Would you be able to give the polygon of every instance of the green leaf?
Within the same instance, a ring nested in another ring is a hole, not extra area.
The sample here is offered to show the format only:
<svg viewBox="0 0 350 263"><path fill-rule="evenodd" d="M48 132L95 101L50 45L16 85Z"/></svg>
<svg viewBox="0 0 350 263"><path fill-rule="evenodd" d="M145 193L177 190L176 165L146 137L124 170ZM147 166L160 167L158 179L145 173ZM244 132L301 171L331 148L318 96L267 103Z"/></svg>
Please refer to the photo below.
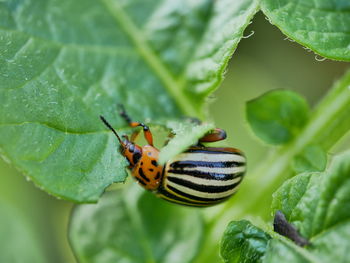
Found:
<svg viewBox="0 0 350 263"><path fill-rule="evenodd" d="M337 0L333 1L325 0L317 0L313 1L307 0L262 0L261 8L272 24L276 25L284 34L308 48L325 57L338 60L350 61L350 7L350 2L346 0Z"/></svg>
<svg viewBox="0 0 350 263"><path fill-rule="evenodd" d="M265 262L278 262L278 260L284 260L286 254L285 250L289 250L290 258L289 262L350 262L350 257L347 251L349 246L350 234L350 151L335 157L329 169L322 173L306 173L295 177L286 182L274 195L273 209L282 211L286 216L288 221L295 225L303 236L309 239L312 245L302 248L288 242L283 244L283 241L276 241L270 245ZM302 258L305 260L301 261L297 258Z"/></svg>
<svg viewBox="0 0 350 263"><path fill-rule="evenodd" d="M270 208L272 200L272 195L285 180L295 174L292 170L292 164L294 157L300 154L304 149L310 145L318 145L327 152L345 135L349 134L350 128L349 108L350 102L350 70L340 80L335 83L328 93L319 103L311 113L308 122L295 139L289 143L274 150L272 154L264 156L263 161L254 169L249 172L249 179L244 182L234 198L226 201L223 205L216 208L216 216L213 216L209 223L210 225L208 236L213 236L224 231L228 218L240 219L248 217L255 218L271 219L271 213ZM216 247L212 239L207 239L204 244L205 252L196 262L200 263L204 260L213 256L217 251ZM286 196L286 200L294 200L294 196Z"/></svg>
<svg viewBox="0 0 350 263"><path fill-rule="evenodd" d="M350 258L348 251L350 235L350 150L335 157L328 169L324 172L303 173L285 182L273 197L273 214L278 210L282 211L289 223L293 224L303 237L308 239L311 244L301 248L288 239L275 234L273 239L265 232L257 228L246 221L232 222L229 226L224 235L222 246L222 254L226 262L252 262L275 263L279 262L304 263L349 262ZM256 236L265 237L258 239L260 243L259 250L251 245ZM246 229L252 229L258 233L246 235ZM257 257L253 257L250 253L256 253Z"/></svg>
<svg viewBox="0 0 350 263"><path fill-rule="evenodd" d="M187 149L189 145L193 145L197 143L199 138L203 137L207 132L215 128L214 124L210 123L205 123L198 125L194 125L188 122L183 122L173 121L171 122L167 122L167 127L173 131L175 135L173 139L169 141L169 143L164 147L162 149L160 153L159 162L164 163L169 160L176 155L182 152Z"/></svg>
<svg viewBox="0 0 350 263"><path fill-rule="evenodd" d="M30 229L30 225L23 221L20 214L12 208L5 204L0 201L0 209L1 213L0 220L0 262L22 263L20 262L36 263L47 262L46 258L34 232Z"/></svg>
<svg viewBox="0 0 350 263"><path fill-rule="evenodd" d="M305 250L296 246L291 243L286 241L276 240L271 240L268 245L266 254L263 258L263 263L278 263L282 262L301 263L321 263L324 261L318 261L318 259L314 259L309 253L305 253ZM296 251L301 253L295 253Z"/></svg>
<svg viewBox="0 0 350 263"><path fill-rule="evenodd" d="M229 200L223 208L227 214L227 207L232 207L231 211L232 215L242 217L248 214L258 214L269 218L270 214L266 208L271 202L271 196L288 177L295 175L292 169L292 165L294 158L304 151L305 147L312 145L318 145L326 152L330 150L345 134L349 133L350 129L349 107L350 103L350 71L348 71L340 80L336 82L327 94L312 111L307 123L293 141L277 149L270 155L258 166L250 174L251 179L243 184L241 189L237 194L234 199ZM236 211L234 202L239 203L243 209ZM250 193L250 197L248 200L243 193Z"/></svg>
<svg viewBox="0 0 350 263"><path fill-rule="evenodd" d="M48 2L43 0L0 1L0 106L0 153L44 190L56 196L80 202L95 202L107 186L114 182L124 182L126 175L124 171L125 162L118 152L118 145L110 132L101 123L98 116L103 115L120 133L124 133L125 123L116 112L116 103L123 103L131 116L138 121L177 118L184 115L202 118L206 98L220 83L228 61L243 35L244 30L257 10L258 1L240 0L232 4L230 0L220 1L203 0L195 1L155 1L129 0L125 1L103 0L99 1L87 0Z"/></svg>
<svg viewBox="0 0 350 263"><path fill-rule="evenodd" d="M174 205L159 199L150 193L142 191L138 185L133 188L129 188L124 191L115 191L106 193L97 204L80 205L75 208L70 226L69 233L71 244L80 263L96 262L101 263L114 262L137 263L183 263L190 262L197 253L202 237L203 223L198 210Z"/></svg>
<svg viewBox="0 0 350 263"><path fill-rule="evenodd" d="M221 242L221 246L220 251L221 255L225 262L235 263L241 262L250 263L261 262L261 258L265 253L268 242L271 238L267 233L251 224L250 222L245 220L239 221L234 221L230 223L226 229Z"/></svg>
<svg viewBox="0 0 350 263"><path fill-rule="evenodd" d="M309 172L318 171L322 171L326 168L327 160L327 155L326 153L320 146L316 145L309 145L305 147L301 153L294 157L293 168L296 173Z"/></svg>
<svg viewBox="0 0 350 263"><path fill-rule="evenodd" d="M257 136L264 141L271 144L283 144L293 139L297 135L308 120L309 112L309 108L307 102L298 94L294 92L286 90L276 90L267 93L247 103L246 112L248 121L256 136Z"/></svg>

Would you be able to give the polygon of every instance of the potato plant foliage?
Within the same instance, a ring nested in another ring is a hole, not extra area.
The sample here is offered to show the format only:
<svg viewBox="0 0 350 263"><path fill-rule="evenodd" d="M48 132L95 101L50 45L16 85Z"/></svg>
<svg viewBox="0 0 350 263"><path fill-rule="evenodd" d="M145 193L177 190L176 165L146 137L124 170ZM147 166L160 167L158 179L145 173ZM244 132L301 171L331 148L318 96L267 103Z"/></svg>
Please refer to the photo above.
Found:
<svg viewBox="0 0 350 263"><path fill-rule="evenodd" d="M349 197L350 153L346 152L334 157L327 154L332 148L350 129L350 72L346 73L313 108L300 94L283 89L271 91L246 103L246 118L252 132L257 138L271 147L271 153L260 165L249 170L249 177L235 197L213 211L214 216L207 219L200 210L168 204L137 187L124 186L120 189L103 194L106 188L113 183L123 183L126 179L126 161L118 152L118 143L97 117L104 114L120 134L129 134L130 130L117 113L116 105L121 102L136 120L146 120L152 127L175 131L176 135L161 151L160 162L165 162L195 142L215 125L209 122L206 112L207 98L220 85L227 65L252 18L259 10L288 37L325 58L350 62L350 2L343 0L260 0L190 0L74 0L3 0L0 4L0 155L46 192L57 197L80 203L99 203L78 205L72 214L69 235L70 242L78 261L83 263L132 262L163 263L242 262L350 262L346 249L350 244ZM287 218L312 245L303 248L272 231L271 214L278 210L283 211ZM34 262L44 262L34 242L32 251L24 250ZM200 118L204 124L190 124L184 120L183 116ZM30 239L31 233L23 230L24 239ZM222 232L221 242L212 236ZM251 222L241 219L249 216ZM26 247L24 240L18 246ZM234 220L228 225L227 218Z"/></svg>

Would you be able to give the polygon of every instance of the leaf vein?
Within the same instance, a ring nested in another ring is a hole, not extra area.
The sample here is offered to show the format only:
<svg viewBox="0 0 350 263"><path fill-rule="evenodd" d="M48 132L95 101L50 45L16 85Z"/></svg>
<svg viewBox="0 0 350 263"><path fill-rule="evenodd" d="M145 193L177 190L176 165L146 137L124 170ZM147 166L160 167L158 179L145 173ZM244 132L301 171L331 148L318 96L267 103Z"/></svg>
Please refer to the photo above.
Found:
<svg viewBox="0 0 350 263"><path fill-rule="evenodd" d="M183 93L183 89L176 80L170 71L158 57L152 49L147 41L140 31L129 17L122 8L117 1L112 2L109 0L101 0L105 5L107 10L111 13L117 24L121 26L121 27L129 38L130 38L139 54L145 61L155 74L161 80L164 85L165 89L171 94L174 100L181 110L188 115L193 116L199 116L200 114L199 110L195 108L193 104L187 96Z"/></svg>
<svg viewBox="0 0 350 263"><path fill-rule="evenodd" d="M317 258L312 254L310 253L305 249L294 244L294 243L287 241L283 239L279 239L279 241L283 243L294 251L301 256L307 260L311 263L327 263Z"/></svg>
<svg viewBox="0 0 350 263"><path fill-rule="evenodd" d="M58 49L57 53L56 54L48 64L41 70L35 75L30 78L32 79L30 79L24 83L18 86L6 89L7 91L20 89L25 87L32 82L39 78L52 66L53 66L55 62L59 57L61 53L62 49Z"/></svg>

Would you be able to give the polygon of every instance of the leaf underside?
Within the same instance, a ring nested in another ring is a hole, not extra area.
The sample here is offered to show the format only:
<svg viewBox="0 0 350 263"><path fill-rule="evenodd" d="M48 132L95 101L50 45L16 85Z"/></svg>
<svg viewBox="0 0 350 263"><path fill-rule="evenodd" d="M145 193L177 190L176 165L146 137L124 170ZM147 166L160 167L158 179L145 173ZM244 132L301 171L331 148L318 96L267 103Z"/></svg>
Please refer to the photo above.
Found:
<svg viewBox="0 0 350 263"><path fill-rule="evenodd" d="M346 0L335 1L323 0L281 0L277 1L273 0L262 0L261 5L262 10L269 19L271 23L279 27L284 34L306 47L327 58L338 60L350 61L350 2Z"/></svg>

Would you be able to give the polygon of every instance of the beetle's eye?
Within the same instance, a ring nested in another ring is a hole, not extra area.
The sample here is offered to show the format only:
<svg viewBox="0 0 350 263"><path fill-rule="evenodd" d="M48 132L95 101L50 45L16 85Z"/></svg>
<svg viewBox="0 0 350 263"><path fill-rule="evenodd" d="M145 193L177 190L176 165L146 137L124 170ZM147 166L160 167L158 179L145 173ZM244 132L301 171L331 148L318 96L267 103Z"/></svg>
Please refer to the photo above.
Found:
<svg viewBox="0 0 350 263"><path fill-rule="evenodd" d="M135 150L135 145L134 144L130 144L128 148L128 149L132 154Z"/></svg>

